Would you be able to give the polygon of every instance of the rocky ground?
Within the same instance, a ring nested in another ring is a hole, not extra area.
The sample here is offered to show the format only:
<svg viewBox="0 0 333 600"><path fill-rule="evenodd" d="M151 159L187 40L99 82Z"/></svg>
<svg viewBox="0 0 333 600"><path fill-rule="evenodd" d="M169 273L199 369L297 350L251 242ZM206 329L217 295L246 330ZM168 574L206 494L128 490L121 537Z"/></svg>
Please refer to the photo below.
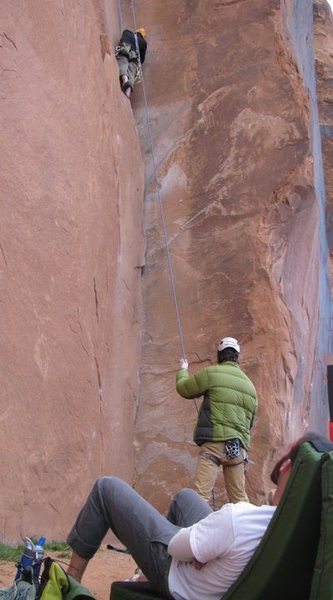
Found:
<svg viewBox="0 0 333 600"><path fill-rule="evenodd" d="M104 545L97 553L88 566L82 582L95 596L97 600L108 600L110 593L110 588L112 581L125 579L131 577L134 573L136 566L132 558L125 554L121 554L107 550ZM0 588L11 585L16 572L14 563L0 562ZM48 554L59 561L66 570L67 559L59 559L56 552Z"/></svg>

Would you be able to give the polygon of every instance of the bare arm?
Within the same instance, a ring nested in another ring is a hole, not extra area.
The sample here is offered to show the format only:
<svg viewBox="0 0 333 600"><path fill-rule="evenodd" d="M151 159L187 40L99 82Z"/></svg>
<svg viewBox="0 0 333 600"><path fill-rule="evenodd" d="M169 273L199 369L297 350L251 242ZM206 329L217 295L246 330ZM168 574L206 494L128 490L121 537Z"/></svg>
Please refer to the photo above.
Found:
<svg viewBox="0 0 333 600"><path fill-rule="evenodd" d="M168 551L170 555L178 560L185 562L192 562L196 569L200 569L205 565L199 562L195 557L192 551L190 543L190 528L184 528L179 530L175 536L170 540L168 547Z"/></svg>
<svg viewBox="0 0 333 600"><path fill-rule="evenodd" d="M168 553L173 557L179 560L184 561L190 561L195 558L191 549L190 542L190 528L184 528L180 529L170 541L168 547Z"/></svg>

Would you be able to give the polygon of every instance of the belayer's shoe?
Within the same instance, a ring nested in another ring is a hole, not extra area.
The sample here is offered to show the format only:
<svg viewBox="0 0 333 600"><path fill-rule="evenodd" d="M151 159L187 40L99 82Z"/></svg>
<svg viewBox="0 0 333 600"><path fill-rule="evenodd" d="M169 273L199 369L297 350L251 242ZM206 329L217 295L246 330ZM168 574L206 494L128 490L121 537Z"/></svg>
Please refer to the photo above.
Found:
<svg viewBox="0 0 333 600"><path fill-rule="evenodd" d="M141 581L147 581L147 579L140 569L140 568L136 567L134 575L124 581L136 582Z"/></svg>

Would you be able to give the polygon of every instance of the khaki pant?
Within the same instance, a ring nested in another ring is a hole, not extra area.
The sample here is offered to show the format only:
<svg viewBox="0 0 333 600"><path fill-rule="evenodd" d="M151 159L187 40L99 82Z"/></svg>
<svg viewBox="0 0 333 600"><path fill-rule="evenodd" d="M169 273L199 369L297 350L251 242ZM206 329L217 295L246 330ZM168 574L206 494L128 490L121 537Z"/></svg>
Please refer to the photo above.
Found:
<svg viewBox="0 0 333 600"><path fill-rule="evenodd" d="M240 456L231 460L227 460L225 452L225 446L224 442L217 442L215 443L209 442L203 444L200 449L195 477L193 483L194 488L200 496L208 502L210 501L212 492L219 472L220 466L222 466L225 486L229 501L235 503L241 501L249 502L245 489L245 459L248 457L246 451L241 447L240 452ZM214 458L217 459L215 463Z"/></svg>

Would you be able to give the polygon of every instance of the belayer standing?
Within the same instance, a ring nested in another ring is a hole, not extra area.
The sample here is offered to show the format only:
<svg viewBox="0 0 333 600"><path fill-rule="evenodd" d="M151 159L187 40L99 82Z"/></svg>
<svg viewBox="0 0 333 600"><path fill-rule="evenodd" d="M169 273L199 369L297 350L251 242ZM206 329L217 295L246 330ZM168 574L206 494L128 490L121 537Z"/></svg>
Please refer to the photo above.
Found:
<svg viewBox="0 0 333 600"><path fill-rule="evenodd" d="M218 474L220 467L222 467L226 491L230 502L249 501L245 488L245 468L250 441L250 431L253 424L257 409L256 391L252 382L240 368L238 362L240 347L236 339L227 336L219 342L217 350L217 364L205 368L191 376L188 372L188 363L186 359L181 359L181 368L176 375L176 390L184 398L193 399L203 395L203 401L199 410L198 417L194 432L194 441L200 448L196 472L193 484L194 488L200 496L209 502Z"/></svg>
<svg viewBox="0 0 333 600"><path fill-rule="evenodd" d="M146 32L144 28L139 28L136 33L126 29L123 32L119 44L116 50L116 58L118 62L120 83L122 91L130 98L132 92L134 88L135 81L141 77L141 72L140 67L144 62L147 49Z"/></svg>

